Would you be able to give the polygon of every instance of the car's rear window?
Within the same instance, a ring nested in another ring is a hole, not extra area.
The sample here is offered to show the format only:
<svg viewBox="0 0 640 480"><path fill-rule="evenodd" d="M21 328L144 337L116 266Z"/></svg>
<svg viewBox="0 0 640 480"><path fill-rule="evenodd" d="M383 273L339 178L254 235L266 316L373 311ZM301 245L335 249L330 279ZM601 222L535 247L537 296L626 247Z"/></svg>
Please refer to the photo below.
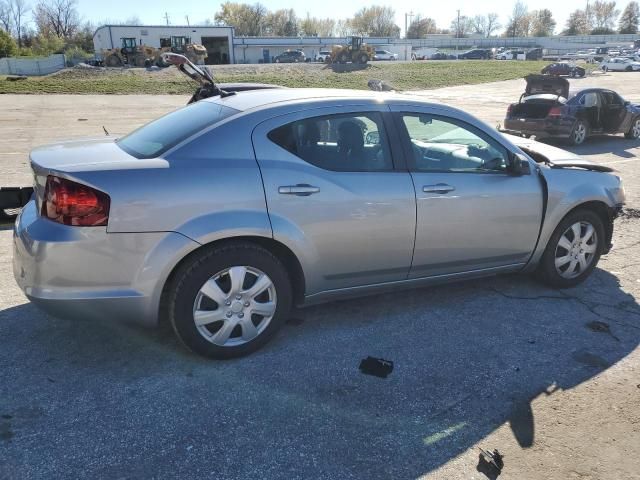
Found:
<svg viewBox="0 0 640 480"><path fill-rule="evenodd" d="M206 101L200 101L170 113L138 129L116 142L124 151L137 158L151 158L159 156L182 141L209 126L219 122L239 111L229 107Z"/></svg>

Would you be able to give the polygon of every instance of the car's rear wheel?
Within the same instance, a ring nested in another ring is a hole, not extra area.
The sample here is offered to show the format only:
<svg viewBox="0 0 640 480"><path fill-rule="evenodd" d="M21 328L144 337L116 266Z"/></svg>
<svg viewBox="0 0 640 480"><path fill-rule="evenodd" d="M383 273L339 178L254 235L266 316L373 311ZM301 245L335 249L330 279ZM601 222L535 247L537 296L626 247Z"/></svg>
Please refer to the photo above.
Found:
<svg viewBox="0 0 640 480"><path fill-rule="evenodd" d="M577 120L574 126L570 135L570 142L574 145L581 145L587 139L588 133L588 126L585 122L581 120Z"/></svg>
<svg viewBox="0 0 640 480"><path fill-rule="evenodd" d="M639 139L640 137L640 118L636 118L633 122L629 131L625 133L625 137L629 139Z"/></svg>
<svg viewBox="0 0 640 480"><path fill-rule="evenodd" d="M626 67L625 71L627 72L631 72L633 70L631 66L627 66L629 67Z"/></svg>
<svg viewBox="0 0 640 480"><path fill-rule="evenodd" d="M272 338L284 322L291 309L292 299L292 289L286 269L276 257L264 248L248 243L243 243L212 248L198 252L188 259L175 274L169 289L168 315L175 332L185 346L196 353L210 358L225 359L246 355L260 348Z"/></svg>
<svg viewBox="0 0 640 480"><path fill-rule="evenodd" d="M610 69L606 66L603 66L602 69L604 72L608 72L609 70Z"/></svg>
<svg viewBox="0 0 640 480"><path fill-rule="evenodd" d="M599 216L591 210L576 210L565 217L556 228L548 243L537 270L537 276L545 283L556 288L568 288L573 287L584 281L596 266L602 253L605 240L604 226Z"/></svg>

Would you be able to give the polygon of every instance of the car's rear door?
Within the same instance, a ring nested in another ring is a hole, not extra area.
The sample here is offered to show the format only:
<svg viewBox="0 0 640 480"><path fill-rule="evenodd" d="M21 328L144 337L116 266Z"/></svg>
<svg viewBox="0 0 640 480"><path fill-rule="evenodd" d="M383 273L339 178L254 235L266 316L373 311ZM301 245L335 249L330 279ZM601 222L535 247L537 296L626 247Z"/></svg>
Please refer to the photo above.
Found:
<svg viewBox="0 0 640 480"><path fill-rule="evenodd" d="M305 273L307 295L328 290L360 286L406 279L410 268L415 236L415 193L410 174L396 164L403 155L393 154L398 142L389 140L395 137L387 105L373 104L317 108L276 117L257 125L252 136L255 152L262 174L267 204L275 239L289 247L300 261Z"/></svg>
<svg viewBox="0 0 640 480"><path fill-rule="evenodd" d="M524 265L535 248L542 218L543 196L539 178L534 174L515 176L507 171L512 155L496 138L466 116L462 118L453 116L450 110L410 105L392 105L397 128L401 132L417 198L417 218L416 241L410 277L414 278L463 273L497 268L506 270L517 269Z"/></svg>

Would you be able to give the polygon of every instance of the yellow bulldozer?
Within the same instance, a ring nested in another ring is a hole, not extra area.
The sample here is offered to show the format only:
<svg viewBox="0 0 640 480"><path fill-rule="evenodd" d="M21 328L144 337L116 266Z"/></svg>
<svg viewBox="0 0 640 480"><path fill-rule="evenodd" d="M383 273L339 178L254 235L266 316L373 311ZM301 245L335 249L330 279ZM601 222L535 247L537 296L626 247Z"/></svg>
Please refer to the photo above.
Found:
<svg viewBox="0 0 640 480"><path fill-rule="evenodd" d="M162 59L162 54L168 52L181 54L185 56L193 63L198 65L202 65L207 57L207 50L203 45L191 43L190 37L175 36L171 38L171 46L156 48L141 44L138 46L136 38L121 38L122 46L118 49L102 50L102 56L104 65L108 67L121 67L126 65L137 67L149 67L153 65L163 66L167 66Z"/></svg>
<svg viewBox="0 0 640 480"><path fill-rule="evenodd" d="M206 49L203 45L192 43L190 37L178 36L172 36L170 40L172 46L161 48L159 54L166 53L175 53L183 55L188 58L188 60L197 65L204 65L206 59L208 55ZM159 66L162 61L159 55L158 62Z"/></svg>
<svg viewBox="0 0 640 480"><path fill-rule="evenodd" d="M336 63L344 64L349 62L361 64L365 64L374 58L375 49L365 43L363 37L352 36L350 45L345 46L339 45L332 46L331 57L331 62Z"/></svg>
<svg viewBox="0 0 640 480"><path fill-rule="evenodd" d="M154 64L158 55L158 49L144 45L137 45L136 38L122 38L122 47L113 49L103 50L102 55L105 66L112 67L121 67L125 65L140 67L148 67Z"/></svg>

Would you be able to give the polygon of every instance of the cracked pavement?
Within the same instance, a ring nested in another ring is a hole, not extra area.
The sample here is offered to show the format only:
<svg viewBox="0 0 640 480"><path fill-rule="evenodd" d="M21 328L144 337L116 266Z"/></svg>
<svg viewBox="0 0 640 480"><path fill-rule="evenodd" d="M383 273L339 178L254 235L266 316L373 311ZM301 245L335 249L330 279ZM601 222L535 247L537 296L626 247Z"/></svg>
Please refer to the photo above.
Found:
<svg viewBox="0 0 640 480"><path fill-rule="evenodd" d="M640 479L640 246L640 220L635 215L617 220L613 249L586 283L569 291L553 291L524 276L513 275L332 303L300 311L269 346L248 358L225 362L206 361L184 351L169 331L136 329L114 322L75 322L49 317L30 305L15 285L11 273L11 227L0 228L0 478L173 478L180 477L235 478L374 478L487 479L478 469L478 447L501 450L506 464L500 479ZM16 96L0 96L0 161L3 183L30 184L26 155L30 148L55 139L100 134L102 125L120 134L187 101L184 97ZM500 120L508 101L517 99L524 82L510 82L443 89L420 94L463 108L493 125ZM640 209L639 143L605 136L572 150L617 169L625 184L630 208ZM581 81L615 89L631 100L640 101L640 83L628 74L608 74ZM359 361L370 355L394 361L394 371L386 380L360 374ZM484 96L498 91L494 101Z"/></svg>

